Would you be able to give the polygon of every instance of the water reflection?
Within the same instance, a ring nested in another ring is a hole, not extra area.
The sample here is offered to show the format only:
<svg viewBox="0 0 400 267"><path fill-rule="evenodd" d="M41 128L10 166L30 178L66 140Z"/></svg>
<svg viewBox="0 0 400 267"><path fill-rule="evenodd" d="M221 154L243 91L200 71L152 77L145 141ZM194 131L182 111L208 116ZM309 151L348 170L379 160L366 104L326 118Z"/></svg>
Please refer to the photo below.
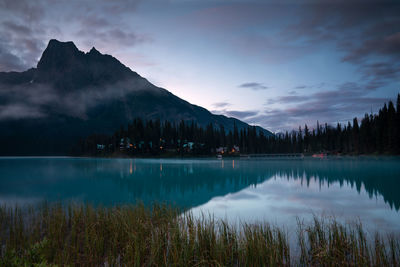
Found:
<svg viewBox="0 0 400 267"><path fill-rule="evenodd" d="M267 201L283 202L291 197L303 198L295 193L297 189L306 192L321 192L315 195L321 200L328 196L334 200L339 191L353 192L354 197L348 205L356 205L361 195L366 194L372 203L377 199L386 204L386 208L397 213L400 207L400 195L398 191L400 183L400 160L393 158L349 158L330 160L293 160L289 161L277 160L185 160L153 159L95 159L53 158L27 158L13 159L1 158L0 163L0 200L7 203L41 201L67 201L72 200L90 202L96 204L112 205L118 203L128 203L140 200L147 204L154 201L174 203L185 208L200 206L217 197L230 196L245 189L265 187L277 193L277 198ZM240 205L246 205L246 199L258 197L251 190L238 196L242 201ZM336 191L323 190L333 186ZM289 185L293 193L287 195ZM290 212L291 206L285 209ZM343 198L344 203L350 201ZM318 205L318 201L310 205Z"/></svg>

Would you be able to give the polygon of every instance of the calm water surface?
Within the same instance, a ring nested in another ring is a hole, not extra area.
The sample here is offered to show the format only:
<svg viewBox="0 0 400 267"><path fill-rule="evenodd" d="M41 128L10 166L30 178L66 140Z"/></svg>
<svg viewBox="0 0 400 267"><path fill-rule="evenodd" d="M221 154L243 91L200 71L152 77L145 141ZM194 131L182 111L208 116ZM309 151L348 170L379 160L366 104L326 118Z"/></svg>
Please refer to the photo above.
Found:
<svg viewBox="0 0 400 267"><path fill-rule="evenodd" d="M296 216L307 221L315 214L333 216L342 221L352 221L360 219L367 228L388 231L400 232L400 158L352 158L348 157L323 160L307 159L301 160L223 159L99 159L77 158L0 158L0 203L10 205L36 204L44 201L81 202L106 205L133 203L139 200L147 205L153 202L169 202L191 211L196 215L212 212L215 217L234 221L251 222L264 220L281 225L286 225L289 229L296 224Z"/></svg>

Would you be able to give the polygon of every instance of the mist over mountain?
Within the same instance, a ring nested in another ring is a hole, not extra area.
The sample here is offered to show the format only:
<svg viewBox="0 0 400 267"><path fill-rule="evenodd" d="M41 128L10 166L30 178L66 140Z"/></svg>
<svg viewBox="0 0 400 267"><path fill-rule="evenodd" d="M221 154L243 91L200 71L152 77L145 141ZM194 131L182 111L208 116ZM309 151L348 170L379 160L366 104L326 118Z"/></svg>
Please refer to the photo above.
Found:
<svg viewBox="0 0 400 267"><path fill-rule="evenodd" d="M212 123L218 128L221 124L228 130L233 129L234 123L240 129L249 127L249 125L239 120L221 115L214 115L204 108L191 104L162 88L155 86L111 56L102 54L93 47L88 53L81 52L72 42L62 42L51 39L36 67L23 72L0 72L0 155L42 155L46 154L61 155L69 153L72 146L81 138L93 133L110 134L121 126L125 126L135 118L168 120L172 122L187 121L193 121L202 126ZM258 126L257 129L267 135L272 133Z"/></svg>

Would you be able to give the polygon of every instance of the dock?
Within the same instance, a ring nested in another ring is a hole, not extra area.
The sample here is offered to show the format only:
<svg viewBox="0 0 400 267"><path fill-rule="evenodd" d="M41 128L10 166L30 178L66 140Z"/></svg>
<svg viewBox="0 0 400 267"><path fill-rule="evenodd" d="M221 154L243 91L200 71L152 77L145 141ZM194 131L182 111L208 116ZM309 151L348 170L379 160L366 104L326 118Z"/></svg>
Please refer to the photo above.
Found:
<svg viewBox="0 0 400 267"><path fill-rule="evenodd" d="M285 154L241 154L240 157L243 158L262 158L279 159L302 159L304 158L304 154L302 153L289 153Z"/></svg>

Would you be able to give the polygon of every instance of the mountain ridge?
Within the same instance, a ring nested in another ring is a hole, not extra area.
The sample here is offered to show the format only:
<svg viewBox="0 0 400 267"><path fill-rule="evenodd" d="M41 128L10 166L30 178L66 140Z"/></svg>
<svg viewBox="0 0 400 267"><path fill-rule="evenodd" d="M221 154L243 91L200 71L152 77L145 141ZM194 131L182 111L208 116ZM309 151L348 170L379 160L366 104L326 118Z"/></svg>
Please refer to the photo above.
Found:
<svg viewBox="0 0 400 267"><path fill-rule="evenodd" d="M157 87L112 56L103 54L94 47L88 52L83 52L78 49L73 42L61 42L52 38L43 53L36 67L22 72L0 72L0 137L0 154L33 154L36 146L43 149L44 154L63 154L67 152L63 146L71 146L77 139L93 133L110 134L123 125L125 126L135 118L168 120L172 122L187 121L192 121L203 127L210 123L216 126L224 126L226 130L232 130L234 123L240 129L248 128L248 124L237 119L213 114L204 108L190 103L174 95L166 89ZM269 131L257 126L257 131L267 135L273 135ZM10 141L20 145L7 145L4 140ZM66 142L49 142L53 139L62 139ZM42 137L48 142L43 142Z"/></svg>

